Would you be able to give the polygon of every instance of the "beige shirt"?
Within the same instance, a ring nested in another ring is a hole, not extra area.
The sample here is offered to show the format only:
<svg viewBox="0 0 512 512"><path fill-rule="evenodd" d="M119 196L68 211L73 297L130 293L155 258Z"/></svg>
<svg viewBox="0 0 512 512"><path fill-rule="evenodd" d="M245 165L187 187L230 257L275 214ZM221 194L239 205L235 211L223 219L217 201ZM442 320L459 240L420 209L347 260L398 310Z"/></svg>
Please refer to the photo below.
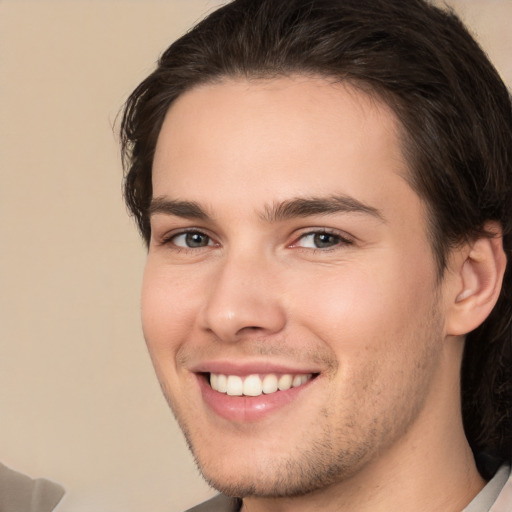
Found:
<svg viewBox="0 0 512 512"><path fill-rule="evenodd" d="M0 512L48 512L52 511L61 499L65 492L63 488L59 485L43 478L33 479L25 475L12 470L1 464L0 465Z"/></svg>
<svg viewBox="0 0 512 512"><path fill-rule="evenodd" d="M511 468L507 465L503 465L494 476L482 490L462 512L512 512L512 485Z"/></svg>

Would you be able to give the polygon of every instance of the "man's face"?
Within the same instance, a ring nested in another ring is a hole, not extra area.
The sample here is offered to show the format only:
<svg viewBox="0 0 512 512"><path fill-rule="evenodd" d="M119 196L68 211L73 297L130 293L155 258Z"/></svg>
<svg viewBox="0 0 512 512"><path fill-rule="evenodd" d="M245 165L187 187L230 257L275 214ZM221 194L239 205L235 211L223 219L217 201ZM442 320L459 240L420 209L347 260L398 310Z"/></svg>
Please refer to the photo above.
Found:
<svg viewBox="0 0 512 512"><path fill-rule="evenodd" d="M454 376L445 359L443 284L439 285L432 250L427 239L424 204L403 178L408 172L400 147L397 122L390 109L347 85L334 85L321 78L294 77L269 80L231 80L199 87L181 96L169 110L157 144L153 173L154 200L151 212L152 235L143 285L142 312L145 337L161 385L206 478L219 489L231 495L284 496L312 491L374 467L423 437L435 426L440 403L446 400L444 385Z"/></svg>

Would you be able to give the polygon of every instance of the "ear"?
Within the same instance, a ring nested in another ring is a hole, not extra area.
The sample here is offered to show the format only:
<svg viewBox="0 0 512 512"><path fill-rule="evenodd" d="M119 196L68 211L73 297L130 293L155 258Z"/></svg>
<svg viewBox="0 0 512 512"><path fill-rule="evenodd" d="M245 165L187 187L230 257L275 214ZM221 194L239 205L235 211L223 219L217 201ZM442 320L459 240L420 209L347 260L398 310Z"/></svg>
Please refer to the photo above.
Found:
<svg viewBox="0 0 512 512"><path fill-rule="evenodd" d="M450 261L451 270L449 279L452 280L453 285L449 287L449 305L447 319L447 334L455 336L465 335L481 325L493 309L499 297L506 265L506 258L503 248L501 227L496 222L488 222L485 226L485 230L492 235L486 237L482 237L470 242L455 250Z"/></svg>

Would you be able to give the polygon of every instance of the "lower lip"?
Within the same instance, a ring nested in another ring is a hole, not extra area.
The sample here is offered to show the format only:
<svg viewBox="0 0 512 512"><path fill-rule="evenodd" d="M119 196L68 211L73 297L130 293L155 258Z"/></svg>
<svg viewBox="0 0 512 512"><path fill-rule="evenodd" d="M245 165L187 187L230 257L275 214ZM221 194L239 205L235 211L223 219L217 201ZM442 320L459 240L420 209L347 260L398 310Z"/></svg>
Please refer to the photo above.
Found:
<svg viewBox="0 0 512 512"><path fill-rule="evenodd" d="M312 379L300 386L283 391L278 391L269 395L263 394L257 397L243 396L232 396L218 392L212 389L204 375L197 375L203 399L209 408L219 416L232 422L245 423L259 421L298 398L301 393L308 388L314 379Z"/></svg>

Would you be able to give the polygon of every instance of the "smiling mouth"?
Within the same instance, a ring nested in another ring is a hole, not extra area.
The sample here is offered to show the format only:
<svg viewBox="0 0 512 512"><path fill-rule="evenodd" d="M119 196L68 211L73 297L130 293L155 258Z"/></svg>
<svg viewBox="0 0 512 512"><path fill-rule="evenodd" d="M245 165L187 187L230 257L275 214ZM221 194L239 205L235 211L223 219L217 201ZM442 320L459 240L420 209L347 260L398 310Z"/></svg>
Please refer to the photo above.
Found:
<svg viewBox="0 0 512 512"><path fill-rule="evenodd" d="M214 373L206 374L206 378L213 390L231 396L243 396L256 397L265 394L271 394L302 386L317 376L319 374L283 374L279 375L273 374L264 374L266 375L252 374L244 377L236 375L229 375Z"/></svg>

